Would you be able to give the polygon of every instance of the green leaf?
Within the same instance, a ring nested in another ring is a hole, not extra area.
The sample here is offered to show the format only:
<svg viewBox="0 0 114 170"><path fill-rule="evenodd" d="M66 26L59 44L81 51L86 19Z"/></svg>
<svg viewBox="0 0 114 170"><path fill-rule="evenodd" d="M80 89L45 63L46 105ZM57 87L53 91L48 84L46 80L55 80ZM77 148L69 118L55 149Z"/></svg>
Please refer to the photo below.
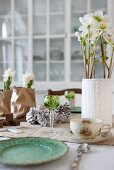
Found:
<svg viewBox="0 0 114 170"><path fill-rule="evenodd" d="M101 22L103 20L101 18L97 16L93 16L93 17L97 22Z"/></svg>
<svg viewBox="0 0 114 170"><path fill-rule="evenodd" d="M100 61L99 60L95 60L94 63L95 64L99 63Z"/></svg>
<svg viewBox="0 0 114 170"><path fill-rule="evenodd" d="M10 89L11 81L12 83L12 78L10 76L6 82L4 82L4 90L9 90Z"/></svg>
<svg viewBox="0 0 114 170"><path fill-rule="evenodd" d="M33 80L32 80L27 84L27 88L31 88L33 83Z"/></svg>
<svg viewBox="0 0 114 170"><path fill-rule="evenodd" d="M94 53L92 50L90 53L90 57L93 57Z"/></svg>
<svg viewBox="0 0 114 170"><path fill-rule="evenodd" d="M105 45L109 44L105 41L102 43Z"/></svg>
<svg viewBox="0 0 114 170"><path fill-rule="evenodd" d="M105 56L104 59L105 61L108 60L109 57Z"/></svg>
<svg viewBox="0 0 114 170"><path fill-rule="evenodd" d="M82 37L80 37L81 43L82 46L86 46L86 43L84 38Z"/></svg>
<svg viewBox="0 0 114 170"><path fill-rule="evenodd" d="M88 59L86 59L85 63L87 66L88 62Z"/></svg>

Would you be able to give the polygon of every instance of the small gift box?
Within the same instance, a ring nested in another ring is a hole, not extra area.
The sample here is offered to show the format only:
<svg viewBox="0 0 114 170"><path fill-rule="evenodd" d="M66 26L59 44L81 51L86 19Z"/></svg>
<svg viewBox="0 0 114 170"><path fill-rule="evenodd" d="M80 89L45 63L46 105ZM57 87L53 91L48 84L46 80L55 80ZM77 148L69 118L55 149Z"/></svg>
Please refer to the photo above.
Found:
<svg viewBox="0 0 114 170"><path fill-rule="evenodd" d="M35 107L36 105L35 94L35 90L30 88L18 87L14 87L13 90L11 100L11 111L14 115L14 118L20 118L25 116L28 111L29 111L31 107Z"/></svg>
<svg viewBox="0 0 114 170"><path fill-rule="evenodd" d="M30 110L31 107L36 107L35 92L34 88L33 90L32 88L34 80L34 76L33 73L27 73L23 75L23 83L24 87L14 87L13 90L11 100L11 111L14 115L14 118L20 118L25 117L26 113Z"/></svg>

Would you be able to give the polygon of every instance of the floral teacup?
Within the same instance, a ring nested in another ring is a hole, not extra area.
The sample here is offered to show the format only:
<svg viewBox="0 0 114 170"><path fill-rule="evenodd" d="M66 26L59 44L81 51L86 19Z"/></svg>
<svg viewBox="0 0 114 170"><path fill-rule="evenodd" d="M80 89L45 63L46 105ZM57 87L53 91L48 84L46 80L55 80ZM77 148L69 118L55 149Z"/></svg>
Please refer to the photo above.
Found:
<svg viewBox="0 0 114 170"><path fill-rule="evenodd" d="M102 133L102 131L106 130L107 131L109 132L110 130L110 126L108 125L103 125L103 124L102 120L89 118L77 118L75 119L71 119L70 122L70 128L73 133L76 137L78 139L90 139L94 138Z"/></svg>

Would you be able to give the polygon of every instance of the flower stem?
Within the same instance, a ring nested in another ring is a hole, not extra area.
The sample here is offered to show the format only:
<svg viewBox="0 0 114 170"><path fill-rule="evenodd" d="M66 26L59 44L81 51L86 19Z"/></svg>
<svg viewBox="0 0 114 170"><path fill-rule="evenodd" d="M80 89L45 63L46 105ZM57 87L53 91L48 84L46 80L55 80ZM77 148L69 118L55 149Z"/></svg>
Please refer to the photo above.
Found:
<svg viewBox="0 0 114 170"><path fill-rule="evenodd" d="M104 78L106 78L105 65L105 61L104 50L103 41L103 37L101 35L100 39L101 41L101 50L102 58L103 70L104 74Z"/></svg>
<svg viewBox="0 0 114 170"><path fill-rule="evenodd" d="M108 74L108 78L110 78L112 73L113 65L113 56L114 52L114 48L113 46L112 53L109 66Z"/></svg>
<svg viewBox="0 0 114 170"><path fill-rule="evenodd" d="M92 77L95 66L95 49L94 52L92 64L90 77L91 79Z"/></svg>
<svg viewBox="0 0 114 170"><path fill-rule="evenodd" d="M84 62L84 67L86 75L86 79L87 77L88 79L87 74L86 61L86 45L84 49L84 46L82 46L82 50Z"/></svg>

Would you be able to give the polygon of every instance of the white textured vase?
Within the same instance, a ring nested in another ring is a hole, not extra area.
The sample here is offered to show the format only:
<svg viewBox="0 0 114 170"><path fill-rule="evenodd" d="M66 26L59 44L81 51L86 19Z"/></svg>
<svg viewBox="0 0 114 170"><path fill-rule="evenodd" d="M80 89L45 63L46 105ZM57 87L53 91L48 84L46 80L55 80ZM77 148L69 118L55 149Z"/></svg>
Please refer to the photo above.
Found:
<svg viewBox="0 0 114 170"><path fill-rule="evenodd" d="M102 120L104 124L110 124L112 127L112 80L110 79L83 79L82 82L82 117L85 118L97 118Z"/></svg>

